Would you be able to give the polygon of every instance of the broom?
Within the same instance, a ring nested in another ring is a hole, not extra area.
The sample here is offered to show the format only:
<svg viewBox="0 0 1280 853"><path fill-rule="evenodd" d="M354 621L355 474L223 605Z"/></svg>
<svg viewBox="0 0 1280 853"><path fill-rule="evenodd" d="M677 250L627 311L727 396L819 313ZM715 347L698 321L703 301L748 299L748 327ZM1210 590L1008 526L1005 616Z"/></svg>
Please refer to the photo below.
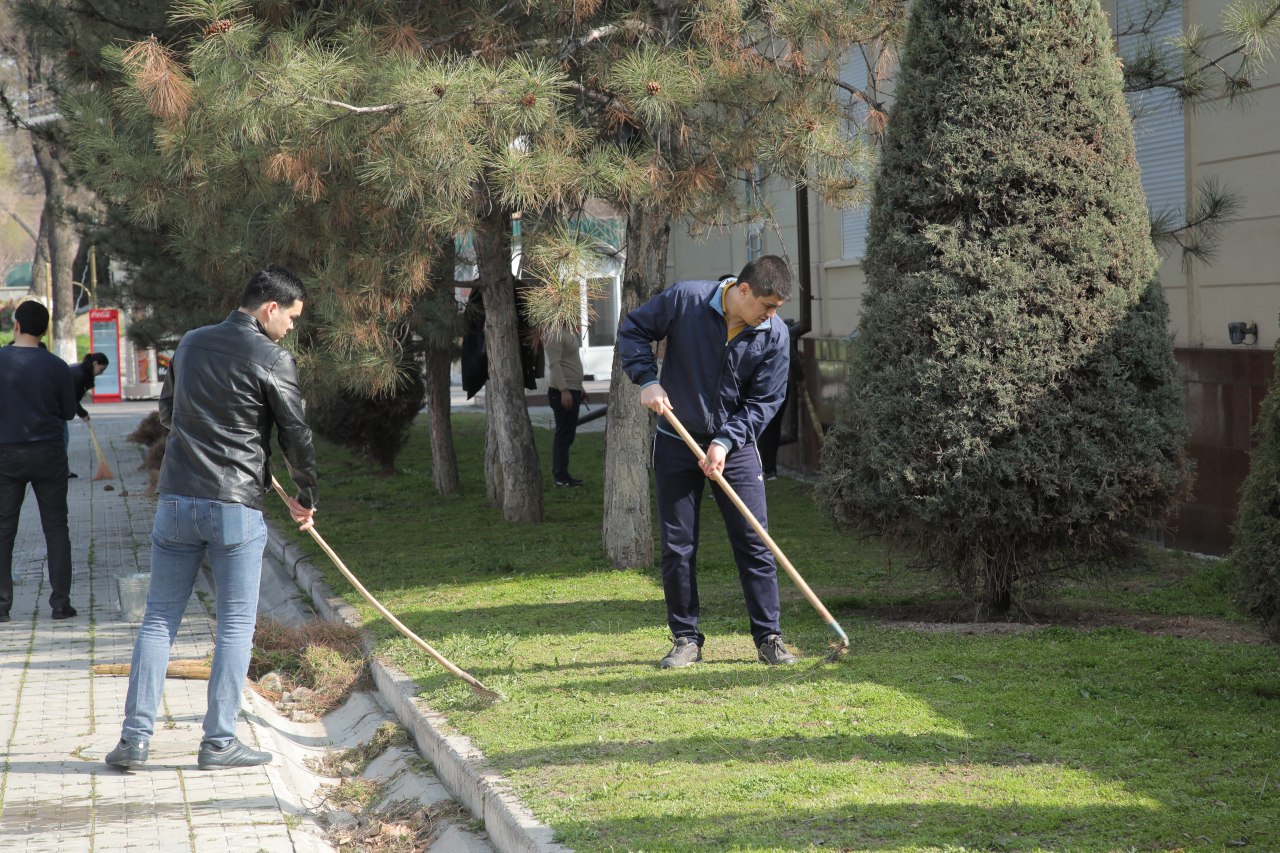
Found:
<svg viewBox="0 0 1280 853"><path fill-rule="evenodd" d="M403 635L427 653L448 672L469 684L474 694L493 700L501 699L500 694L484 686L480 681L452 663L408 628L386 609L360 582L316 530L313 525L307 529L313 538L343 575L370 604L391 624ZM288 506L289 499L276 478L272 476L272 485L277 493Z"/></svg>
<svg viewBox="0 0 1280 853"><path fill-rule="evenodd" d="M97 470L91 479L96 480L114 479L114 475L106 460L102 449L91 421L86 420L92 442L99 461Z"/></svg>
<svg viewBox="0 0 1280 853"><path fill-rule="evenodd" d="M172 678L210 680L211 661L205 657L198 659L175 659L168 662L166 676ZM91 670L96 675L121 675L126 676L130 674L131 664L111 664L104 663L92 665Z"/></svg>
<svg viewBox="0 0 1280 853"><path fill-rule="evenodd" d="M848 652L849 640L845 632L793 566L787 557L750 510L718 471L710 476L720 487L777 558L778 564L782 566L825 622L838 637L838 642L824 659L829 662ZM662 413L701 462L705 458L705 452L686 430L670 408L663 404Z"/></svg>

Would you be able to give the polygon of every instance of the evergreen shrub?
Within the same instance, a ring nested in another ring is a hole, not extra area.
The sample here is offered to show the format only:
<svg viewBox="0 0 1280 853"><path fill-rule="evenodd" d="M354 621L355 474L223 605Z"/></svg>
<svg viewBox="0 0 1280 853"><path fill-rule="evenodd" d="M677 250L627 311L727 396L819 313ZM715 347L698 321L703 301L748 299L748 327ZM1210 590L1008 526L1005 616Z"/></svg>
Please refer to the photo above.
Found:
<svg viewBox="0 0 1280 853"><path fill-rule="evenodd" d="M1102 566L1126 553L1131 531L1157 527L1187 492L1186 429L1157 267L1112 36L1097 0L1034 3L1017 0L919 0L913 6L891 117L873 194L864 266L869 286L844 399L825 448L819 501L838 524L883 534L926 566L946 574L983 613L1000 613L1067 570Z"/></svg>
<svg viewBox="0 0 1280 853"><path fill-rule="evenodd" d="M1259 418L1253 429L1254 440L1249 472L1242 487L1229 560L1236 574L1238 586L1237 600L1244 610L1261 621L1274 641L1280 642L1280 563L1276 560L1280 550L1280 389L1280 359L1276 360L1276 372L1270 390L1262 403Z"/></svg>
<svg viewBox="0 0 1280 853"><path fill-rule="evenodd" d="M313 382L308 390L308 422L316 432L328 439L380 465L384 471L393 471L395 458L407 440L414 419L422 407L425 396L425 383L416 359L406 362L393 393L369 395L332 384Z"/></svg>

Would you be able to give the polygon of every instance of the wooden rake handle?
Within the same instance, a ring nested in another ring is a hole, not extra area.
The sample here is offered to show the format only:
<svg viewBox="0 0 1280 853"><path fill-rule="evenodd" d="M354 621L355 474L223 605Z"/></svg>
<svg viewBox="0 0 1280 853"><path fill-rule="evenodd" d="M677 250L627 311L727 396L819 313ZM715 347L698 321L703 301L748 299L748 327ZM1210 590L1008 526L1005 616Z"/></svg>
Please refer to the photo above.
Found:
<svg viewBox="0 0 1280 853"><path fill-rule="evenodd" d="M403 635L414 643L429 655L447 671L470 685L474 693L489 699L499 699L501 694L487 688L477 679L451 662L407 627L373 596L347 567L312 525L307 531L348 581L379 613ZM289 498L274 475L272 479L273 488L288 506Z"/></svg>
<svg viewBox="0 0 1280 853"><path fill-rule="evenodd" d="M718 470L710 476L723 491L769 548L778 561L820 616L839 638L841 648L847 648L850 643L845 632L805 581L767 531ZM705 459L706 454L685 428L670 408L663 404L662 414L701 462Z"/></svg>

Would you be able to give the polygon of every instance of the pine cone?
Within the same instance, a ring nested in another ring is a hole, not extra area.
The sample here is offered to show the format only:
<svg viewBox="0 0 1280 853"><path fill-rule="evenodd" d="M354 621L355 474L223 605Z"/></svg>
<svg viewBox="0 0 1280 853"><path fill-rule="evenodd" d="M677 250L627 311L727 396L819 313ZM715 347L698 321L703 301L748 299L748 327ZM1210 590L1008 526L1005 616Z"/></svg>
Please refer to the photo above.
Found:
<svg viewBox="0 0 1280 853"><path fill-rule="evenodd" d="M205 38L212 38L227 32L232 29L234 25L233 21L226 19L221 19L210 24L205 28L204 33Z"/></svg>

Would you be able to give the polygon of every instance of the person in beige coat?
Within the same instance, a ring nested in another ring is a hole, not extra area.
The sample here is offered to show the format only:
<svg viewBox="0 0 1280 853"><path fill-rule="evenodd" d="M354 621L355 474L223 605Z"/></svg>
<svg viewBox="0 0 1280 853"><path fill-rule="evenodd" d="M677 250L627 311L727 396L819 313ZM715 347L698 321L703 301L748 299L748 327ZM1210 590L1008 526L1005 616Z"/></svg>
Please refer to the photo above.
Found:
<svg viewBox="0 0 1280 853"><path fill-rule="evenodd" d="M583 481L571 475L569 469L569 450L575 438L580 408L586 398L583 388L583 369L580 354L582 339L578 329L561 327L548 331L543 337L548 370L548 399L555 417L555 431L552 447L552 470L555 486L559 488L580 487Z"/></svg>

